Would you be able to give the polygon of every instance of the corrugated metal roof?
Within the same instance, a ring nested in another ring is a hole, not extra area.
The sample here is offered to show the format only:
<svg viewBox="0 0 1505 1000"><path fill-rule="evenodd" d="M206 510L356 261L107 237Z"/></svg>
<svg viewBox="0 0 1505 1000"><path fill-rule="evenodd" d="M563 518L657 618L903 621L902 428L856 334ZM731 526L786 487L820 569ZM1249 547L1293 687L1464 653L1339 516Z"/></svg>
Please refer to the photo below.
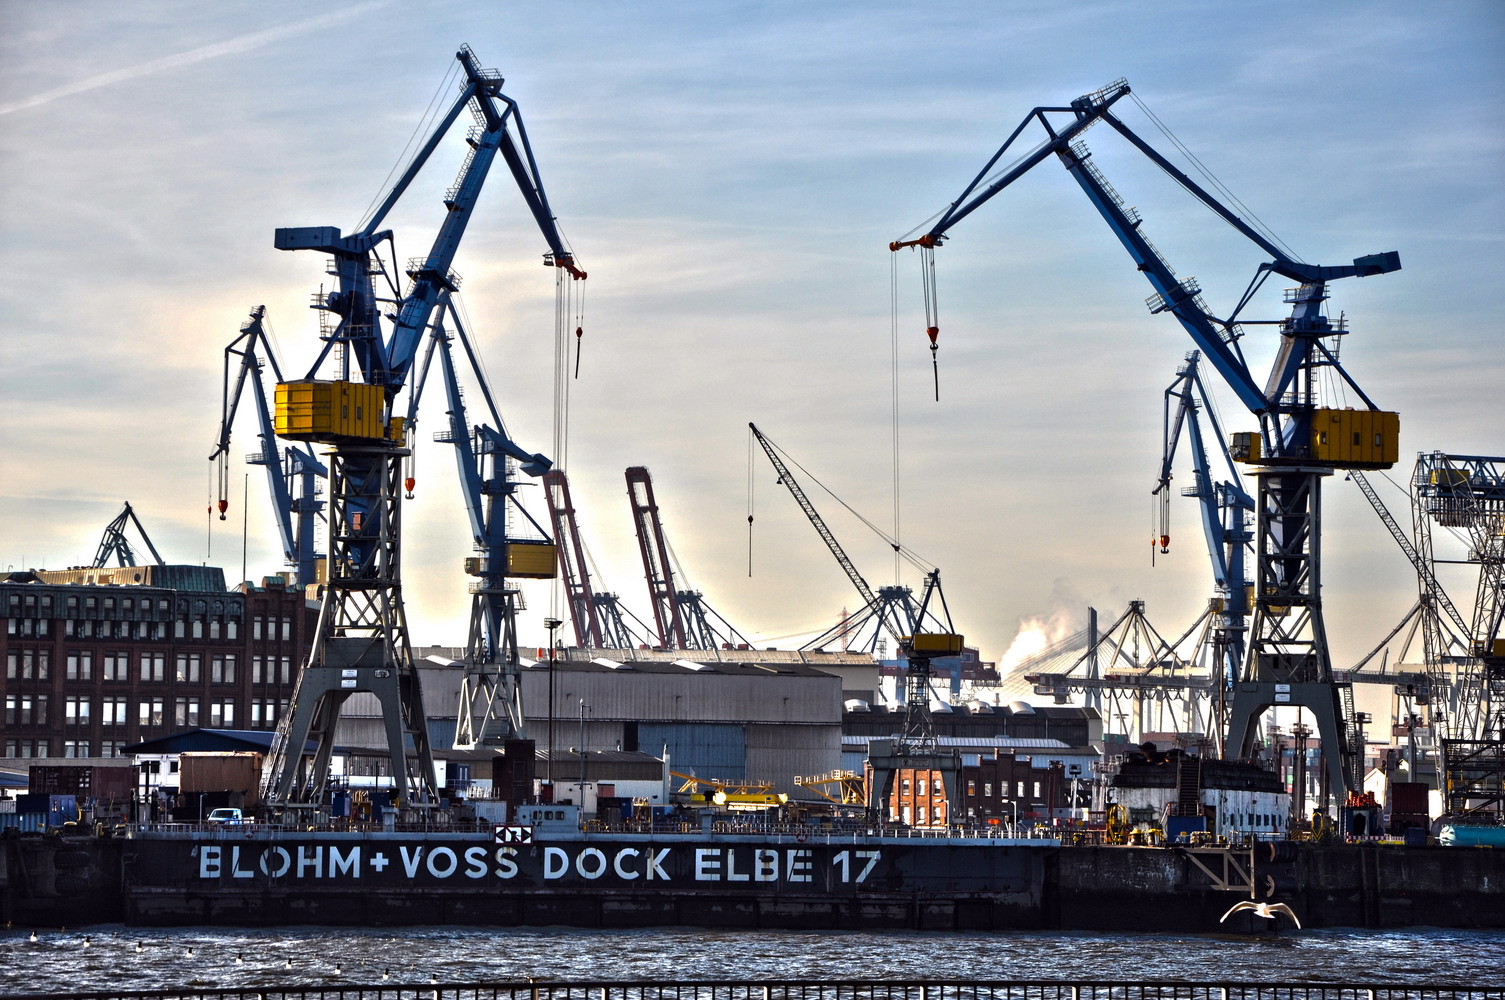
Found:
<svg viewBox="0 0 1505 1000"><path fill-rule="evenodd" d="M121 753L126 755L179 754L186 752L241 751L269 752L276 733L268 731L213 729L194 728L155 739L121 747ZM313 740L305 744L306 752L314 753L318 746Z"/></svg>

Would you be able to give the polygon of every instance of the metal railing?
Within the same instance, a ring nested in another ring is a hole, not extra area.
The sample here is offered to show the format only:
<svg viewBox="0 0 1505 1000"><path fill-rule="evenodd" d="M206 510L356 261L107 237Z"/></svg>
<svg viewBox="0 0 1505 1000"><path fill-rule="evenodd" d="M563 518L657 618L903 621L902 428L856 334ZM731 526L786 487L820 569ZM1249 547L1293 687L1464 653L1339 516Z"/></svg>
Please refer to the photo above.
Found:
<svg viewBox="0 0 1505 1000"><path fill-rule="evenodd" d="M0 1000L161 1000L1505 1000L1505 986L1474 987L1409 985L1140 982L900 981L857 981L545 982L266 987L237 989L181 989L0 996Z"/></svg>

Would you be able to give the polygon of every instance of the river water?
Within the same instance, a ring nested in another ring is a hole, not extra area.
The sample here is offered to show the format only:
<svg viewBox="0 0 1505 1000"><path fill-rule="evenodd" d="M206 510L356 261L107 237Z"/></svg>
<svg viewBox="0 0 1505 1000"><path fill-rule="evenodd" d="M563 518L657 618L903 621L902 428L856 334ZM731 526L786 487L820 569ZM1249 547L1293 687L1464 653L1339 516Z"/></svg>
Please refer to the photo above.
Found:
<svg viewBox="0 0 1505 1000"><path fill-rule="evenodd" d="M684 928L598 931L565 929L425 928L367 930L315 928L150 930L104 925L81 930L40 931L34 943L28 930L0 930L0 993L349 984L402 983L465 983L535 979L567 981L595 980L934 979L1057 981L1162 981L1396 984L1497 987L1505 982L1505 932L1412 929L1392 932L1281 929L1280 933L1192 935L1052 932L996 933L721 931Z"/></svg>

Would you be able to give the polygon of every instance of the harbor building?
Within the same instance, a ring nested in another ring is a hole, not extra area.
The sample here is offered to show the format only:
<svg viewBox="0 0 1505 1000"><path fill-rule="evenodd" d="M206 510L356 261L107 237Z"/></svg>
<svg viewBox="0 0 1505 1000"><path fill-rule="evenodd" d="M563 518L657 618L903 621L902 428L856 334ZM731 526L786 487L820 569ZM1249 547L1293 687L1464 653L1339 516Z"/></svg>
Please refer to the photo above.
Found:
<svg viewBox="0 0 1505 1000"><path fill-rule="evenodd" d="M183 565L14 571L0 580L0 657L6 662L0 692L4 707L4 756L12 758L114 758L123 746L193 727L273 730L292 695L297 671L315 628L318 608L275 576L228 591L221 568Z"/></svg>
<svg viewBox="0 0 1505 1000"><path fill-rule="evenodd" d="M843 679L800 658L811 655L788 651L724 650L595 650L557 649L554 659L523 659L522 698L527 730L545 759L551 748L558 756L573 750L641 752L657 757L667 753L674 771L707 780L766 781L782 792L796 793L795 777L832 771L840 763ZM453 743L464 651L454 647L416 648L431 743L438 748ZM353 747L381 745L384 738L380 711L374 696L357 692L344 704L335 742Z"/></svg>

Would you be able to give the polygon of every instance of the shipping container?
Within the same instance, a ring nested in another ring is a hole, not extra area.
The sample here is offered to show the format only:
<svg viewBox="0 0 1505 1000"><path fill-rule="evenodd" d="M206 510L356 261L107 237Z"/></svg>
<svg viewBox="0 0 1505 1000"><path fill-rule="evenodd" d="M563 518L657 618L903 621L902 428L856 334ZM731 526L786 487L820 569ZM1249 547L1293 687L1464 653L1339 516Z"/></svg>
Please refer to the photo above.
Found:
<svg viewBox="0 0 1505 1000"><path fill-rule="evenodd" d="M51 795L72 795L79 799L97 802L119 802L132 800L136 789L138 773L133 763L121 766L71 765L31 765L29 769L28 786L30 792Z"/></svg>
<svg viewBox="0 0 1505 1000"><path fill-rule="evenodd" d="M180 788L183 793L213 793L218 792L239 793L240 800L231 804L254 808L258 803L264 755L253 752L190 752L180 755Z"/></svg>

